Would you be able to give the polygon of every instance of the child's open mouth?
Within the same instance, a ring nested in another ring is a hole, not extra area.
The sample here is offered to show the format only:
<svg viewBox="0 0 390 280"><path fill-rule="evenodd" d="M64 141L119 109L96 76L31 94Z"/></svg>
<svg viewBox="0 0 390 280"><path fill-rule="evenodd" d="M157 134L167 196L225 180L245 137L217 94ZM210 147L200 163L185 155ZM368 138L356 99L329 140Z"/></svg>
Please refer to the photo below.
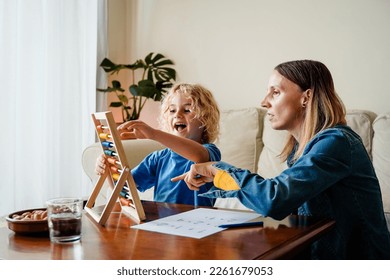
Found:
<svg viewBox="0 0 390 280"><path fill-rule="evenodd" d="M180 132L180 131L184 130L187 126L186 124L182 123L176 123L174 127L175 127L176 130Z"/></svg>

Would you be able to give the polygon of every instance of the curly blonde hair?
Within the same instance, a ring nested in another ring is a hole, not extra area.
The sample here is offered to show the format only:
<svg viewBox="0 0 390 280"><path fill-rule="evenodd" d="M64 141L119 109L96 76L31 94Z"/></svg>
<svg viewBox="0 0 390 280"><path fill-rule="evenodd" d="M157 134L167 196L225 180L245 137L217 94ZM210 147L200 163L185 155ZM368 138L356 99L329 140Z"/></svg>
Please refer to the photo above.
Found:
<svg viewBox="0 0 390 280"><path fill-rule="evenodd" d="M183 95L185 97L191 99L193 108L192 108L195 113L195 117L201 122L204 128L202 139L202 143L211 143L216 141L219 135L219 130L220 112L217 104L212 94L209 90L198 84L178 83L173 86L165 97L162 102L161 111L159 121L161 128L168 131L169 129L168 125L168 120L170 100L177 94Z"/></svg>

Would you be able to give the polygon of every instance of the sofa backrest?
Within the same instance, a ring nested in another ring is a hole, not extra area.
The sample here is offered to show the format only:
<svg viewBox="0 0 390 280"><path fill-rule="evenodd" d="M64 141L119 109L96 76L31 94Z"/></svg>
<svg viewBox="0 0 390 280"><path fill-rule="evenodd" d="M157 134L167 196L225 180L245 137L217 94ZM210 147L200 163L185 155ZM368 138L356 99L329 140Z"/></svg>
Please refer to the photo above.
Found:
<svg viewBox="0 0 390 280"><path fill-rule="evenodd" d="M271 178L282 172L287 166L285 162L281 162L278 156L282 150L287 138L287 131L277 131L272 128L267 118L264 118L263 123L263 148L260 154L257 169L257 173L266 178ZM347 123L362 139L362 141L368 153L371 157L374 132L372 124L376 117L376 114L370 111L364 110L348 110L346 115Z"/></svg>
<svg viewBox="0 0 390 280"><path fill-rule="evenodd" d="M287 136L287 132L274 130L266 117L264 109L254 107L250 108L221 111L221 126L220 137L215 144L221 149L222 160L241 168L256 172L266 178L270 178L276 176L287 167L285 162L281 162L278 156L284 146ZM346 116L348 125L361 136L364 145L371 157L372 149L373 129L372 124L376 116L375 113L365 110L349 110Z"/></svg>
<svg viewBox="0 0 390 280"><path fill-rule="evenodd" d="M278 157L286 139L287 131L277 131L272 129L263 109L253 107L242 109L226 110L221 112L221 132L220 137L216 143L222 152L222 160L242 168L258 173L266 178L274 177L287 167L285 163L281 163ZM390 230L390 113L377 116L372 112L365 110L348 110L347 115L347 122L361 137L364 145L371 156L381 186L383 203L388 224ZM131 168L140 162L150 152L164 147L155 141L144 139L123 141L124 150ZM96 159L102 152L100 147L96 142L85 149L82 156L82 164L85 172L94 183L98 178L94 170ZM246 209L237 199L218 199L215 207ZM142 199L153 200L153 189L146 193L142 193Z"/></svg>
<svg viewBox="0 0 390 280"><path fill-rule="evenodd" d="M222 156L222 160L235 166L255 172L266 178L271 178L276 176L282 172L287 167L286 162L282 162L278 156L282 150L288 135L286 131L279 131L272 129L269 121L266 116L266 111L262 108L248 108L222 111L221 116L221 126L220 137L216 144L220 148ZM346 115L347 123L351 128L361 136L364 146L371 157L372 149L374 132L372 124L376 117L375 113L365 110L349 110ZM223 208L234 208L245 209L245 207L235 199L217 200L216 206ZM390 166L382 163L383 159L376 157L376 164L380 166ZM387 186L388 191L384 194L390 197L390 186ZM387 134L388 139L382 141L390 141L390 134ZM390 176L388 172L380 176ZM385 182L390 182L388 177ZM380 123L377 124L379 130ZM379 141L376 145L380 145ZM387 158L390 159L390 154Z"/></svg>
<svg viewBox="0 0 390 280"><path fill-rule="evenodd" d="M384 210L390 214L390 113L386 113L377 117L373 124L374 136L372 146L372 153L373 163L378 179L380 183L382 194L382 198L384 205ZM390 229L390 223L389 226Z"/></svg>

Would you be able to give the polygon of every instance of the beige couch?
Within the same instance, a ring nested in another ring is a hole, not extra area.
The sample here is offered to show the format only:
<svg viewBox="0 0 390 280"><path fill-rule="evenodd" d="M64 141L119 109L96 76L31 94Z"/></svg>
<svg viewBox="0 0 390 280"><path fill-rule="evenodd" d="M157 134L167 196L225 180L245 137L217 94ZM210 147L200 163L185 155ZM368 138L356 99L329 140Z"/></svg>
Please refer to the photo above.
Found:
<svg viewBox="0 0 390 280"><path fill-rule="evenodd" d="M220 148L222 155L222 160L230 163L238 167L244 168L258 173L264 177L272 177L278 174L286 167L285 163L281 163L277 156L280 152L285 140L286 132L273 130L265 116L265 111L259 108L240 109L223 111L221 117L221 134L216 144ZM349 125L361 136L365 146L372 159L381 185L384 207L389 229L390 229L390 113L378 116L372 112L364 110L350 110L347 114L347 120ZM133 167L149 153L162 147L159 143L149 140L125 140L123 144L130 166ZM95 143L85 149L82 158L83 169L92 181L96 182L97 176L94 171L95 160L101 152L99 145ZM216 202L216 207L246 209L237 199L221 199ZM153 192L140 193L141 198L147 200L153 200Z"/></svg>

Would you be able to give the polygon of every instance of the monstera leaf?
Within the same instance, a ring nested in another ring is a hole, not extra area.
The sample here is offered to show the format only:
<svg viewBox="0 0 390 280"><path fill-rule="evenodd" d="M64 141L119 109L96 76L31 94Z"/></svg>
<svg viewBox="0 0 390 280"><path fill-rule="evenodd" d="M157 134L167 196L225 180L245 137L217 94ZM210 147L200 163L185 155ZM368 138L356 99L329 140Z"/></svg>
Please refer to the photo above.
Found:
<svg viewBox="0 0 390 280"><path fill-rule="evenodd" d="M119 100L110 103L110 107L121 107L123 120L126 121L134 119L138 119L147 99L151 99L155 101L161 101L163 97L176 79L176 70L172 67L174 63L161 54L150 53L143 59L139 59L135 62L131 64L118 64L113 62L107 58L104 58L100 65L106 73L111 75L116 74L123 70L127 70L131 73L129 77L132 84L129 87L128 93L121 87L121 83L117 80L112 80L112 86L109 86L105 89L96 89L100 92L114 92ZM142 72L140 80L137 82L135 81L136 71Z"/></svg>

